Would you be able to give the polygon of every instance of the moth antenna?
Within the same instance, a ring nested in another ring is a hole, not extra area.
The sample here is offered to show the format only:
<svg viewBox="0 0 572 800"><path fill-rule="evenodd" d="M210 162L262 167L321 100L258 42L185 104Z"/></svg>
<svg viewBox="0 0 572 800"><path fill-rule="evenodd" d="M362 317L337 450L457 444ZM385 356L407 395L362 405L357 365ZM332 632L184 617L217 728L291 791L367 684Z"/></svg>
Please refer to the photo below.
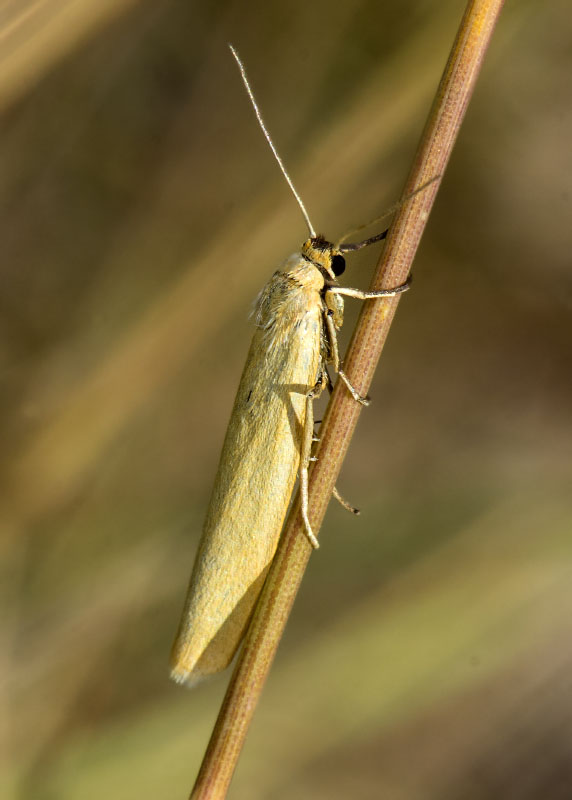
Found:
<svg viewBox="0 0 572 800"><path fill-rule="evenodd" d="M272 140L264 122L262 116L247 78L244 66L238 54L233 45L229 43L229 47L238 65L242 79L256 115L259 125L286 180L297 202L306 222L311 238L317 237L304 204L296 189Z"/></svg>
<svg viewBox="0 0 572 800"><path fill-rule="evenodd" d="M352 229L342 236L336 243L336 247L340 248L342 252L353 251L369 245L386 237L387 231L367 239L360 243L343 245L346 240L355 234L383 220L401 208L401 206L417 194L424 190L434 182L443 176L439 174L433 177L407 195L401 200L397 202L390 207L380 216L373 219L366 223Z"/></svg>

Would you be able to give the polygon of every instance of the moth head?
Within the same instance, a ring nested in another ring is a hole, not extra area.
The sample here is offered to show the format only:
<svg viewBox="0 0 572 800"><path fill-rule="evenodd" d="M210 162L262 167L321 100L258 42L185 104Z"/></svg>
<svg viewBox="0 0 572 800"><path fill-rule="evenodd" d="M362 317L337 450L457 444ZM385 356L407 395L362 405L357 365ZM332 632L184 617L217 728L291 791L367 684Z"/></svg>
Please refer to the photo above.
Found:
<svg viewBox="0 0 572 800"><path fill-rule="evenodd" d="M334 281L345 271L345 260L339 249L333 244L329 242L323 237L319 235L306 240L303 244L301 250L303 256L315 265L323 269Z"/></svg>

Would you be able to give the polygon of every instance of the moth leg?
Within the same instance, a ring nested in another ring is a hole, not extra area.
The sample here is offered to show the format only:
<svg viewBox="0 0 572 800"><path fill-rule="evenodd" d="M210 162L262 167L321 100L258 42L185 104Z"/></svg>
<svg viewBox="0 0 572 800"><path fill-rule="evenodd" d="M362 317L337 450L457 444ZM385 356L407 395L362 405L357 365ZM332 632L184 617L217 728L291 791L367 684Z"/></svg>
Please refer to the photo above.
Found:
<svg viewBox="0 0 572 800"><path fill-rule="evenodd" d="M329 394L330 396L333 392L333 388L334 388L332 380L328 370L326 366L325 371L325 383Z"/></svg>
<svg viewBox="0 0 572 800"><path fill-rule="evenodd" d="M367 396L363 396L354 388L349 379L342 369L339 369L338 372L339 378L343 381L355 400L362 405L366 407L370 405L371 399Z"/></svg>
<svg viewBox="0 0 572 800"><path fill-rule="evenodd" d="M308 515L308 470L311 454L312 441L314 436L313 427L313 401L317 391L313 388L306 396L306 409L301 451L300 470L300 486L301 512L307 537L312 547L317 549L319 545L318 541L312 530Z"/></svg>
<svg viewBox="0 0 572 800"><path fill-rule="evenodd" d="M355 400L362 405L367 406L370 404L370 399L361 395L353 386L344 372L341 367L337 337L337 333L333 319L333 313L329 310L325 313L326 325L330 347L330 352L333 366L339 377L345 384ZM333 291L331 288L329 291Z"/></svg>
<svg viewBox="0 0 572 800"><path fill-rule="evenodd" d="M374 292L365 292L360 290L347 287L332 286L328 287L328 291L333 293L350 297L362 300L379 298L384 297L393 297L406 291L410 288L411 278L409 277L405 283L393 289L381 290Z"/></svg>
<svg viewBox="0 0 572 800"><path fill-rule="evenodd" d="M360 511L358 508L354 507L343 498L340 494L336 487L334 487L332 494L337 501L341 504L344 509L355 515L359 515Z"/></svg>
<svg viewBox="0 0 572 800"><path fill-rule="evenodd" d="M341 504L343 508L356 515L360 515L360 510L353 506L347 501L343 497L339 492L335 486L332 492L335 499ZM333 391L333 384L326 366L324 369L324 382L329 394L331 395Z"/></svg>

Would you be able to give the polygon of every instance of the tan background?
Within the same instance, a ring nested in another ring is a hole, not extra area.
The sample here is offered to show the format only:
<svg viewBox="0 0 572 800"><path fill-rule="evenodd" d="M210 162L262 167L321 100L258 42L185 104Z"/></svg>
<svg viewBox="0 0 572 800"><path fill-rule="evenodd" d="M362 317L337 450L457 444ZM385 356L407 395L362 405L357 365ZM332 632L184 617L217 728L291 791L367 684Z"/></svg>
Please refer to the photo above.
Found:
<svg viewBox="0 0 572 800"><path fill-rule="evenodd" d="M464 2L217 3L31 0L4 4L0 44L2 243L0 298L3 607L1 797L22 800L184 798L191 786L228 677L189 693L167 681L166 661L250 332L249 305L264 281L305 236L303 221L255 124L226 41L235 43L245 61L269 127L319 230L332 237L380 213L397 199L462 11ZM402 800L572 797L571 464L572 347L571 336L572 26L569 3L523 1L505 9L416 261L414 289L403 299L372 392L376 402L363 416L338 486L364 512L357 521L333 504L258 711L230 794L234 798L383 798ZM345 283L366 287L376 254L367 253L349 263Z"/></svg>

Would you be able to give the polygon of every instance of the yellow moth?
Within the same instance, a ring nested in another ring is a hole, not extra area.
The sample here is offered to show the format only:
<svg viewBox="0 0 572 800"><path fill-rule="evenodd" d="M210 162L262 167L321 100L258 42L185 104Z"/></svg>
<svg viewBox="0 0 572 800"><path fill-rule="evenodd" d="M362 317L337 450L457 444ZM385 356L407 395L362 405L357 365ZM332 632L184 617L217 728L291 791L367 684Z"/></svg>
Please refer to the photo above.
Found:
<svg viewBox="0 0 572 800"><path fill-rule="evenodd" d="M271 278L257 298L254 314L256 328L233 408L179 628L171 653L171 676L176 681L192 685L205 676L225 670L239 647L276 548L298 474L300 479L301 511L308 539L314 547L319 547L308 518L308 469L314 437L313 401L331 383L326 367L330 363L358 403L367 404L351 384L341 368L336 334L343 322L343 295L363 299L394 295L407 289L407 284L392 290L369 293L337 285L345 266L344 254L385 238L386 231L357 244L333 244L316 234L306 211L267 132L237 52L231 48L262 129L305 217L311 235Z"/></svg>

